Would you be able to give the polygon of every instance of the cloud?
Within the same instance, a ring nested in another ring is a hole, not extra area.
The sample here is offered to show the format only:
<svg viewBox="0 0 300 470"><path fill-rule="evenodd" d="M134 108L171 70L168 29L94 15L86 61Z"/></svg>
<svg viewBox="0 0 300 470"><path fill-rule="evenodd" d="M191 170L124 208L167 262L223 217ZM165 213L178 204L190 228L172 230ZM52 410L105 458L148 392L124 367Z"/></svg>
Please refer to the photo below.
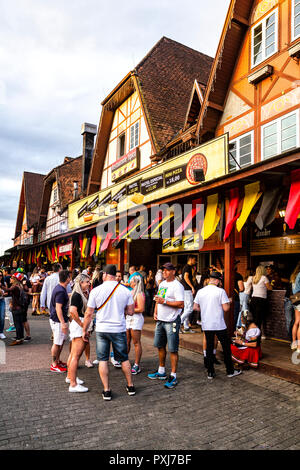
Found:
<svg viewBox="0 0 300 470"><path fill-rule="evenodd" d="M108 2L103 0L32 0L15 0L11 2L0 0L1 18L0 41L0 68L1 72L0 89L0 174L8 180L20 183L19 190L12 183L9 204L6 199L6 190L0 187L0 221L5 224L17 210L23 170L45 174L62 162L65 155L76 157L82 153L81 123L86 122L99 124L101 109L100 103L128 72L132 70L162 36L166 36L209 55L214 56L230 0L216 0L212 2L189 0L154 0L150 2L137 0Z"/></svg>

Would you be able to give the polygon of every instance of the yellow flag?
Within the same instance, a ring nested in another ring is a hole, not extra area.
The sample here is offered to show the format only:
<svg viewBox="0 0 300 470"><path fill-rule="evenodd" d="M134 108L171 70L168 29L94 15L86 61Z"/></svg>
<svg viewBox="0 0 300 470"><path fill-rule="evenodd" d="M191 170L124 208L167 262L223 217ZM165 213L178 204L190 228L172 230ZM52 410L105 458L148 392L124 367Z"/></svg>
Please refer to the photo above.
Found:
<svg viewBox="0 0 300 470"><path fill-rule="evenodd" d="M95 255L98 256L101 243L102 238L101 237L97 235L97 241L96 246Z"/></svg>
<svg viewBox="0 0 300 470"><path fill-rule="evenodd" d="M218 208L218 194L214 194L212 195L207 197L207 206L203 225L201 234L203 239L204 240L208 239L216 230L218 224L220 219L220 212Z"/></svg>
<svg viewBox="0 0 300 470"><path fill-rule="evenodd" d="M259 192L260 188L260 181L252 183L245 185L245 195L244 197L242 211L239 218L237 219L236 223L236 227L238 231L240 231L244 225L250 214L253 208L260 197L262 193L263 192Z"/></svg>
<svg viewBox="0 0 300 470"><path fill-rule="evenodd" d="M85 235L83 240L82 247L81 257L84 258L85 258L85 250L87 242L87 238Z"/></svg>

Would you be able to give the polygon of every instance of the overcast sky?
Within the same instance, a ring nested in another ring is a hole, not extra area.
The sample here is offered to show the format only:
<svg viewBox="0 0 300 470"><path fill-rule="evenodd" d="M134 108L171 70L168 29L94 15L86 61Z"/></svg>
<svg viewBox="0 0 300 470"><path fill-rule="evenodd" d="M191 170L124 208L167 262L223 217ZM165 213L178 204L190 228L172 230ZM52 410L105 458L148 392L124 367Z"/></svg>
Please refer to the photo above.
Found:
<svg viewBox="0 0 300 470"><path fill-rule="evenodd" d="M65 156L75 157L81 155L82 148L81 125L84 121L98 125L101 111L100 103L123 77L132 70L163 35L211 56L215 55L230 0L130 0L126 2L118 0L0 0L0 227L0 254L12 246L23 171L46 174L54 167L62 163Z"/></svg>

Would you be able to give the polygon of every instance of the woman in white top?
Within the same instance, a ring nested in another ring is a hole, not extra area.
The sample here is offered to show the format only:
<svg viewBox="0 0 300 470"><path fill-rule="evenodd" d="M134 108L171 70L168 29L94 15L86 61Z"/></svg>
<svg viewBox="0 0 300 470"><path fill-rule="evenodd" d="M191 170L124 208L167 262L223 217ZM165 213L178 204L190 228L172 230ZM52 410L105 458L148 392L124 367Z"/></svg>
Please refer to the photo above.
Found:
<svg viewBox="0 0 300 470"><path fill-rule="evenodd" d="M249 366L256 368L258 367L259 359L261 359L262 355L260 344L260 340L261 332L254 321L253 316L250 311L244 311L242 314L242 333L240 336L239 331L236 332L236 336L234 343L231 347L232 358L236 363L241 364L248 363Z"/></svg>
<svg viewBox="0 0 300 470"><path fill-rule="evenodd" d="M250 304L250 309L253 315L254 323L260 328L266 316L268 307L267 302L267 294L268 290L272 290L272 287L266 275L264 266L259 265L256 269L256 272L254 276L250 276L247 281L245 286L247 290L252 287L253 291Z"/></svg>
<svg viewBox="0 0 300 470"><path fill-rule="evenodd" d="M140 275L136 275L131 279L130 286L132 289L132 294L135 304L135 311L134 315L126 317L126 325L127 339L128 353L129 355L132 340L134 345L135 351L135 362L131 370L132 374L135 375L141 372L140 363L142 352L141 337L141 333L143 326L144 322L144 318L143 314L145 309L145 304L144 283L143 279Z"/></svg>

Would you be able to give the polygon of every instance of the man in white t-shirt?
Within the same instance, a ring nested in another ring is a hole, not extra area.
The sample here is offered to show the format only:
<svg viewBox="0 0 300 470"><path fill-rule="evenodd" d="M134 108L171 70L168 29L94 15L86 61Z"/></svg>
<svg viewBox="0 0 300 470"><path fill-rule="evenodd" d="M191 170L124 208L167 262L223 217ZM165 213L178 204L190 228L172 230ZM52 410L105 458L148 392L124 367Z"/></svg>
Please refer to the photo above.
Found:
<svg viewBox="0 0 300 470"><path fill-rule="evenodd" d="M103 270L103 284L93 289L90 294L84 319L83 330L83 340L88 341L89 336L88 329L95 309L97 310L96 317L96 344L97 358L99 361L99 373L104 389L102 393L103 400L111 400L112 396L109 384L109 377L108 364L110 353L110 345L112 344L115 360L121 362L123 372L127 382L127 391L128 395L135 395L135 389L133 385L131 373L131 366L128 358L125 314L134 315L134 301L132 295L128 289L116 281L116 267L113 265L106 265Z"/></svg>
<svg viewBox="0 0 300 470"><path fill-rule="evenodd" d="M166 352L166 347L167 343L170 355L171 367L171 373L165 385L166 388L174 388L177 384L177 377L176 375L178 362L179 334L181 320L180 316L184 307L184 288L180 282L174 278L176 270L172 263L166 263L163 267L163 276L164 280L159 284L158 292L154 299L156 303L154 313L154 318L157 322L155 331L154 346L158 348L159 358L159 367L157 371L147 375L151 379L159 379L163 380L167 379L165 370Z"/></svg>
<svg viewBox="0 0 300 470"><path fill-rule="evenodd" d="M202 329L206 337L207 345L207 357L208 379L212 379L215 377L213 347L215 334L220 342L221 342L224 354L224 360L226 367L228 377L233 377L242 373L238 370L234 370L231 354L230 342L224 317L224 312L228 312L230 308L230 302L226 293L220 286L222 282L222 276L218 271L213 271L210 273L209 284L203 288L199 290L194 300L194 309L201 312Z"/></svg>

